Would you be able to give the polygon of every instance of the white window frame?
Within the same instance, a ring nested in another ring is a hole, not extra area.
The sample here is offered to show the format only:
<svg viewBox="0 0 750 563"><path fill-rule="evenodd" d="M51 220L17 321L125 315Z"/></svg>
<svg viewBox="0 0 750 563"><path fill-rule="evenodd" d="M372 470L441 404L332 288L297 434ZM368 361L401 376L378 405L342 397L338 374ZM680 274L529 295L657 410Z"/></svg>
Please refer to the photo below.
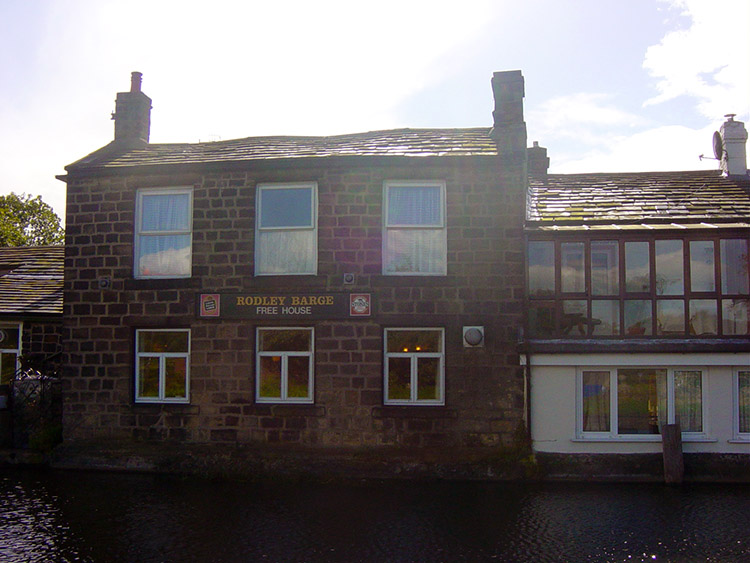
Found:
<svg viewBox="0 0 750 563"><path fill-rule="evenodd" d="M750 432L740 432L740 407L739 384L739 376L740 372L746 372L750 371L750 367L736 367L733 371L733 441L750 442Z"/></svg>
<svg viewBox="0 0 750 563"><path fill-rule="evenodd" d="M166 328L162 329L137 329L135 336L135 403L170 403L185 404L189 403L190 393L190 364L191 342L191 329L173 329ZM186 352L140 352L138 349L138 338L140 334L147 332L185 332L188 336L188 348ZM186 362L185 389L185 397L177 397L169 398L165 397L165 379L166 359L171 357L184 358ZM159 359L159 392L158 397L143 397L139 396L140 360L143 357L155 357Z"/></svg>
<svg viewBox="0 0 750 563"><path fill-rule="evenodd" d="M0 354L15 354L15 363L13 371L15 374L20 368L20 358L22 354L23 340L23 323L4 323L0 324L0 330L7 329L18 329L18 343L16 348L9 348L2 342L0 342ZM7 384L11 382L2 380L0 384ZM0 355L0 370L2 367L1 363L3 358Z"/></svg>
<svg viewBox="0 0 750 563"><path fill-rule="evenodd" d="M296 182L294 183L259 183L256 188L255 245L255 276L283 275L316 275L318 267L318 187L317 182ZM267 233L276 232L283 233L295 231L309 231L313 240L311 269L303 271L294 271L290 269L286 271L261 271L262 256L261 241L261 233ZM311 224L304 226L272 227L261 227L262 207L262 192L266 190L282 190L284 189L309 189L311 200Z"/></svg>
<svg viewBox="0 0 750 563"><path fill-rule="evenodd" d="M134 253L133 274L135 279L166 279L189 278L192 274L192 257L193 207L193 188L189 186L177 186L173 187L145 188L138 190L136 196L136 209L134 225ZM147 236L174 236L177 235L190 235L189 259L190 265L188 273L159 275L141 275L139 266L141 258L141 238ZM143 207L143 197L153 195L189 195L188 218L188 228L183 230L163 231L145 231L141 230Z"/></svg>
<svg viewBox="0 0 750 563"><path fill-rule="evenodd" d="M256 403L314 404L314 367L315 345L315 335L313 327L290 326L288 327L256 327L256 342L255 397ZM260 332L265 331L294 331L292 330L309 332L310 336L310 351L260 351ZM280 397L260 397L261 358L279 356L281 360L281 386ZM288 357L308 357L308 397L288 397Z"/></svg>
<svg viewBox="0 0 750 563"><path fill-rule="evenodd" d="M708 420L707 411L707 392L708 370L706 366L638 365L606 365L602 366L588 365L576 367L576 440L639 441L647 442L662 441L662 434L620 434L617 427L618 421L618 401L617 374L619 369L643 369L666 370L667 374L667 424L675 424L675 397L674 376L675 372L685 371L700 372L701 376L701 432L692 432L682 431L683 441L703 440L707 438L708 430L706 426ZM609 400L609 416L610 430L606 432L592 432L583 430L583 372L609 372L610 395Z"/></svg>
<svg viewBox="0 0 750 563"><path fill-rule="evenodd" d="M445 328L427 327L399 327L397 328L385 328L383 333L384 367L383 379L384 383L383 393L385 405L439 406L443 406L445 402ZM415 332L419 331L440 332L441 351L429 353L425 352L388 352L388 333L401 331ZM389 358L410 358L410 399L392 399L388 398L389 380ZM439 366L438 399L418 399L418 358L439 358Z"/></svg>
<svg viewBox="0 0 750 563"><path fill-rule="evenodd" d="M433 180L415 181L411 180L405 181L389 180L384 182L383 193L383 235L381 257L382 255L382 274L393 276L443 276L447 274L447 231L446 208L446 182ZM442 268L438 271L434 272L406 271L393 271L388 268L387 257L388 239L390 230L422 230L439 231L441 235ZM411 225L391 224L389 216L389 192L391 188L404 188L416 188L423 187L440 189L440 219L436 224L422 225Z"/></svg>

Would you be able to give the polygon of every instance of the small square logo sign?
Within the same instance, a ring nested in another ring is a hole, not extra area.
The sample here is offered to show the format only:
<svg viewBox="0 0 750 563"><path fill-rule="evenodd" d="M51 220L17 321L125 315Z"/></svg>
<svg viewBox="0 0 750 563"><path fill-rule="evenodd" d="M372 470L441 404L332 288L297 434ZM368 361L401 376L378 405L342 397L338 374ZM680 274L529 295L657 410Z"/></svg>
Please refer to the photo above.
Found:
<svg viewBox="0 0 750 563"><path fill-rule="evenodd" d="M350 316L370 316L371 312L371 298L370 294L358 293L356 294L350 294Z"/></svg>
<svg viewBox="0 0 750 563"><path fill-rule="evenodd" d="M200 301L200 317L220 317L220 294L201 294Z"/></svg>

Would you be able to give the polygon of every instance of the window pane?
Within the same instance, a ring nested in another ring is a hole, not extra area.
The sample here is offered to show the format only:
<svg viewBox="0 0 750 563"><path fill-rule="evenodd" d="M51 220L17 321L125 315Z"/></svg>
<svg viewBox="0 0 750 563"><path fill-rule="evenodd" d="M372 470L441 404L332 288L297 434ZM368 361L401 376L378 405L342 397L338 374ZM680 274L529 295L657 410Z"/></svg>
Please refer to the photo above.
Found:
<svg viewBox="0 0 750 563"><path fill-rule="evenodd" d="M615 295L619 293L619 251L617 241L593 241L591 244L591 275L592 293L595 295Z"/></svg>
<svg viewBox="0 0 750 563"><path fill-rule="evenodd" d="M309 371L310 361L308 356L289 356L287 364L287 397L292 398L307 398L310 396L309 387Z"/></svg>
<svg viewBox="0 0 750 563"><path fill-rule="evenodd" d="M739 432L744 433L750 433L750 371L739 371L738 376L739 427Z"/></svg>
<svg viewBox="0 0 750 563"><path fill-rule="evenodd" d="M554 243L551 241L530 241L528 244L528 262L529 296L549 296L554 295L555 289L555 274Z"/></svg>
<svg viewBox="0 0 750 563"><path fill-rule="evenodd" d="M165 398L187 398L187 362L186 358L167 357L165 360L165 367L166 371L165 378Z"/></svg>
<svg viewBox="0 0 750 563"><path fill-rule="evenodd" d="M589 319L587 313L587 302L584 300L567 300L563 302L563 313L561 327L563 335L580 336L586 336L588 332Z"/></svg>
<svg viewBox="0 0 750 563"><path fill-rule="evenodd" d="M260 372L258 396L262 398L281 398L281 356L262 356L260 359Z"/></svg>
<svg viewBox="0 0 750 563"><path fill-rule="evenodd" d="M582 402L582 430L585 432L608 432L610 429L610 375L608 371L587 371L582 374L583 393Z"/></svg>
<svg viewBox="0 0 750 563"><path fill-rule="evenodd" d="M666 370L648 369L620 369L617 374L618 434L659 434L661 425L667 423L666 384Z"/></svg>
<svg viewBox="0 0 750 563"><path fill-rule="evenodd" d="M387 359L388 365L388 387L387 391L389 400L410 400L411 396L411 358L407 357L392 357Z"/></svg>
<svg viewBox="0 0 750 563"><path fill-rule="evenodd" d="M655 242L656 268L656 291L657 295L682 295L684 291L683 248L683 244L681 240L659 240Z"/></svg>
<svg viewBox="0 0 750 563"><path fill-rule="evenodd" d="M656 309L657 313L657 334L662 335L683 335L685 332L685 322L684 301L680 300L658 300Z"/></svg>
<svg viewBox="0 0 750 563"><path fill-rule="evenodd" d="M17 354L13 353L2 353L0 356L0 384L8 384L16 373Z"/></svg>
<svg viewBox="0 0 750 563"><path fill-rule="evenodd" d="M682 432L702 432L702 406L701 371L675 371L674 376L675 404L675 422L679 424Z"/></svg>
<svg viewBox="0 0 750 563"><path fill-rule="evenodd" d="M389 330L387 333L387 352L392 353L442 353L442 331L422 331L400 330Z"/></svg>
<svg viewBox="0 0 750 563"><path fill-rule="evenodd" d="M312 189L308 187L298 188L261 188L260 193L260 228L313 227Z"/></svg>
<svg viewBox="0 0 750 563"><path fill-rule="evenodd" d="M166 194L142 195L142 204L141 231L182 231L189 230L190 220L189 216L190 204L190 194L184 193L180 194Z"/></svg>
<svg viewBox="0 0 750 563"><path fill-rule="evenodd" d="M257 232L258 244L256 260L256 274L311 274L316 271L317 259L315 248L315 238L316 234L314 230L295 230L291 231L261 231Z"/></svg>
<svg viewBox="0 0 750 563"><path fill-rule="evenodd" d="M138 276L162 276L179 275L186 276L191 274L191 253L192 235L187 234L183 235L142 235L139 239Z"/></svg>
<svg viewBox="0 0 750 563"><path fill-rule="evenodd" d="M439 385L440 373L440 358L417 358L417 398L420 400L440 400L440 389Z"/></svg>
<svg viewBox="0 0 750 563"><path fill-rule="evenodd" d="M4 327L0 327L0 349L7 350L19 350L19 328Z"/></svg>
<svg viewBox="0 0 750 563"><path fill-rule="evenodd" d="M626 300L624 303L624 312L625 334L631 336L652 335L652 305L650 300Z"/></svg>
<svg viewBox="0 0 750 563"><path fill-rule="evenodd" d="M715 246L713 241L690 241L690 248L691 292L712 292L716 290L715 279Z"/></svg>
<svg viewBox="0 0 750 563"><path fill-rule="evenodd" d="M161 353L165 352L174 353L188 353L189 333L186 331L150 331L144 330L138 332L138 351L142 352Z"/></svg>
<svg viewBox="0 0 750 563"><path fill-rule="evenodd" d="M750 241L743 239L724 239L720 240L721 256L722 294L739 294L744 295L750 293L750 288L748 279L749 257L748 259Z"/></svg>
<svg viewBox="0 0 750 563"><path fill-rule="evenodd" d="M386 235L386 241L383 259L385 273L407 273L440 274L446 272L446 237L444 229L388 229Z"/></svg>
<svg viewBox="0 0 750 563"><path fill-rule="evenodd" d="M649 242L625 242L625 277L626 291L631 293L650 292L650 286Z"/></svg>
<svg viewBox="0 0 750 563"><path fill-rule="evenodd" d="M425 187L390 186L387 191L388 197L388 226L442 226L441 197L442 188L438 186Z"/></svg>
<svg viewBox="0 0 750 563"><path fill-rule="evenodd" d="M579 293L585 291L584 260L584 243L565 243L561 244L561 284L563 292L574 292Z"/></svg>
<svg viewBox="0 0 750 563"><path fill-rule="evenodd" d="M609 300L595 300L591 302L592 310L592 314L591 323L594 335L605 336L620 335L620 314L619 301Z"/></svg>
<svg viewBox="0 0 750 563"><path fill-rule="evenodd" d="M259 330L258 351L269 351L273 352L278 351L292 352L299 351L311 351L311 331L307 330Z"/></svg>
<svg viewBox="0 0 750 563"><path fill-rule="evenodd" d="M718 306L716 300L690 300L689 305L689 334L694 335L714 335L718 333Z"/></svg>
<svg viewBox="0 0 750 563"><path fill-rule="evenodd" d="M159 394L159 358L153 357L139 357L139 365L138 396L142 398L158 398Z"/></svg>
<svg viewBox="0 0 750 563"><path fill-rule="evenodd" d="M531 303L529 310L529 328L530 336L534 338L542 338L555 336L555 313L556 309L554 303Z"/></svg>
<svg viewBox="0 0 750 563"><path fill-rule="evenodd" d="M722 327L724 335L745 335L750 334L750 300L746 299L724 299L722 302Z"/></svg>

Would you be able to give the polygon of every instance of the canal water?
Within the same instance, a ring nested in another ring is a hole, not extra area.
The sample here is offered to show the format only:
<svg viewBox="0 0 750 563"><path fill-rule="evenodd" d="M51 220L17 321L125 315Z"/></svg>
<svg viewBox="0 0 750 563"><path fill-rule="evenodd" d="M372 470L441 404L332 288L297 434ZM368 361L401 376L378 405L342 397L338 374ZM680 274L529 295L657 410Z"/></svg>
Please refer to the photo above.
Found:
<svg viewBox="0 0 750 563"><path fill-rule="evenodd" d="M0 471L0 560L4 562L171 562L316 561L412 561L439 562L472 561L540 562L625 561L727 562L750 561L750 486L730 484L669 486L658 484L416 482L400 481L352 483L231 483L153 475L35 470Z"/></svg>

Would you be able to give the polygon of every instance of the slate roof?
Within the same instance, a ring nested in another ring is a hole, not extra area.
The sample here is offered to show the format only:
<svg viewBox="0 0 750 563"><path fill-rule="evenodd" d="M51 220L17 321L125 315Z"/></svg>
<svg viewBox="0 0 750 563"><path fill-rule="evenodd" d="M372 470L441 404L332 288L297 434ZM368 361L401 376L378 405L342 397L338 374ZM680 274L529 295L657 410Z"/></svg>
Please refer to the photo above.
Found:
<svg viewBox="0 0 750 563"><path fill-rule="evenodd" d="M693 171L687 172L614 173L586 174L553 174L530 177L527 211L527 225L531 228L642 228L646 225L676 227L704 226L716 224L750 227L750 178L726 178L718 171Z"/></svg>
<svg viewBox="0 0 750 563"><path fill-rule="evenodd" d="M108 169L136 166L203 164L284 159L301 159L354 156L379 156L421 157L497 155L497 145L490 136L490 128L412 129L406 128L331 136L276 136L254 137L225 141L197 143L162 144L149 144L141 148L123 149L112 143L66 167L68 171Z"/></svg>
<svg viewBox="0 0 750 563"><path fill-rule="evenodd" d="M63 307L63 282L64 246L39 246L35 247L0 247L0 314L25 315L61 315Z"/></svg>

